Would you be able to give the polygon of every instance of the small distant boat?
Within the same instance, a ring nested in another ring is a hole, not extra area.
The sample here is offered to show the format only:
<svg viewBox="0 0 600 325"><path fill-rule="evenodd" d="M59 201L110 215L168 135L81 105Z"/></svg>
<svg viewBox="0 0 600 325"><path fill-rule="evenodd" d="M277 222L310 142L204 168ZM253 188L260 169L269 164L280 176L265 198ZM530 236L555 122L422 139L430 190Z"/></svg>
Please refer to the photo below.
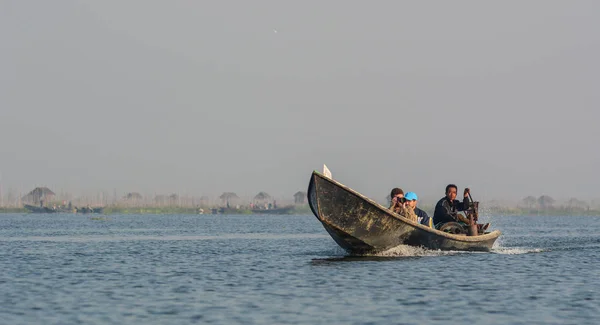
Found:
<svg viewBox="0 0 600 325"><path fill-rule="evenodd" d="M337 244L352 254L374 253L384 251L399 245L419 246L436 250L481 251L490 251L497 238L501 235L501 231L494 231L475 236L458 235L441 231L425 226L402 217L374 201L330 178L315 171L311 176L308 191L308 199L311 210Z"/></svg>
<svg viewBox="0 0 600 325"><path fill-rule="evenodd" d="M32 213L85 213L94 213L98 214L103 212L104 207L83 207L70 209L63 207L52 208L44 206L36 206L28 204L24 204L24 208L25 208Z"/></svg>
<svg viewBox="0 0 600 325"><path fill-rule="evenodd" d="M286 206L286 207L267 209L254 209L253 208L252 213L257 214L287 214L291 213L294 209L294 206Z"/></svg>
<svg viewBox="0 0 600 325"><path fill-rule="evenodd" d="M83 207L79 208L75 208L74 211L77 213L85 213L83 214L91 213L95 213L99 214L104 212L103 211L104 207Z"/></svg>
<svg viewBox="0 0 600 325"><path fill-rule="evenodd" d="M54 209L47 207L41 206L37 206L26 204L24 204L24 208L25 208L31 212L34 213L54 213L61 212Z"/></svg>

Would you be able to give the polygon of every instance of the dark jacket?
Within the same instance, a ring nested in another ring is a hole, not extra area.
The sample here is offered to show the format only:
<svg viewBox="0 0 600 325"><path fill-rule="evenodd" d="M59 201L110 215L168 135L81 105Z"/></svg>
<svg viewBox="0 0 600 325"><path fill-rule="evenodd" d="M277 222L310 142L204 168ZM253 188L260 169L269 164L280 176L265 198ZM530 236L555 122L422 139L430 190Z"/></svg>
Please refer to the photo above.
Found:
<svg viewBox="0 0 600 325"><path fill-rule="evenodd" d="M445 223L449 222L458 221L457 216L458 211L466 211L469 207L469 198L467 197L464 198L463 203L458 200L451 201L446 197L444 197L436 203L433 219L433 224L436 225L441 223Z"/></svg>
<svg viewBox="0 0 600 325"><path fill-rule="evenodd" d="M421 224L426 226L430 226L430 218L425 211L422 210L417 207L415 207L414 212L417 217L417 221Z"/></svg>

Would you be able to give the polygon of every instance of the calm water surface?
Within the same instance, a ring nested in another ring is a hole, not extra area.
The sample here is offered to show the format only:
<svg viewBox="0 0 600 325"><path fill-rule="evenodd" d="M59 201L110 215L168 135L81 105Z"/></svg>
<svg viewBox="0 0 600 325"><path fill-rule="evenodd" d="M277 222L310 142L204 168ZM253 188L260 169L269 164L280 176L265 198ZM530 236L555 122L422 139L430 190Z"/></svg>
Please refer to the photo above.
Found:
<svg viewBox="0 0 600 325"><path fill-rule="evenodd" d="M313 216L308 216L116 215L112 216L0 214L0 324L377 324L438 324L461 323L492 324L600 324L600 217L486 217L493 227L504 233L491 253L466 253L431 251L400 246L378 256L348 257L333 241Z"/></svg>

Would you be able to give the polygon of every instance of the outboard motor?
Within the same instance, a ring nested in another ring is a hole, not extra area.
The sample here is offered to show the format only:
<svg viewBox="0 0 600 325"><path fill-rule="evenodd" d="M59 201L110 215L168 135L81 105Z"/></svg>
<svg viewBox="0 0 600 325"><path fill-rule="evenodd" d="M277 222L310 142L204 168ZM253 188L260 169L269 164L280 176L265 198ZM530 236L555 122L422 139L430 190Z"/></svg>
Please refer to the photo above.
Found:
<svg viewBox="0 0 600 325"><path fill-rule="evenodd" d="M471 201L471 205L467 212L467 217L469 222L468 225L468 236L477 236L479 233L477 224L478 216L478 203L480 202L475 201Z"/></svg>

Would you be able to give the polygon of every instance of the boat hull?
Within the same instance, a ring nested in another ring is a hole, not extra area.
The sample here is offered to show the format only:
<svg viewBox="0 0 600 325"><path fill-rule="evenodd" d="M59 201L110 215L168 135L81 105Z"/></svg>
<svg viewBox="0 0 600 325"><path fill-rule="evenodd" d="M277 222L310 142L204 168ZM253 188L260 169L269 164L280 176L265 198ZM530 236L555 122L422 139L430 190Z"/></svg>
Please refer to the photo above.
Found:
<svg viewBox="0 0 600 325"><path fill-rule="evenodd" d="M24 208L25 208L32 213L56 213L57 211L53 209L47 207L37 206L26 204L24 204Z"/></svg>
<svg viewBox="0 0 600 325"><path fill-rule="evenodd" d="M252 213L257 214L290 214L294 209L293 205L289 207L285 207L272 209L254 209L253 208Z"/></svg>
<svg viewBox="0 0 600 325"><path fill-rule="evenodd" d="M84 207L80 208L76 208L75 211L77 213L87 214L90 213L99 214L103 213L103 211L104 207Z"/></svg>
<svg viewBox="0 0 600 325"><path fill-rule="evenodd" d="M87 207L70 209L64 208L55 208L43 207L26 204L24 204L24 208L25 208L32 213L84 213L82 214L93 213L98 214L103 213L103 207Z"/></svg>
<svg viewBox="0 0 600 325"><path fill-rule="evenodd" d="M501 233L496 231L477 236L467 236L445 233L411 221L396 214L372 200L345 186L314 171L311 177L308 192L308 199L311 210L337 244L351 253L358 254L380 252L400 245L421 246L430 249L468 251L489 251Z"/></svg>

